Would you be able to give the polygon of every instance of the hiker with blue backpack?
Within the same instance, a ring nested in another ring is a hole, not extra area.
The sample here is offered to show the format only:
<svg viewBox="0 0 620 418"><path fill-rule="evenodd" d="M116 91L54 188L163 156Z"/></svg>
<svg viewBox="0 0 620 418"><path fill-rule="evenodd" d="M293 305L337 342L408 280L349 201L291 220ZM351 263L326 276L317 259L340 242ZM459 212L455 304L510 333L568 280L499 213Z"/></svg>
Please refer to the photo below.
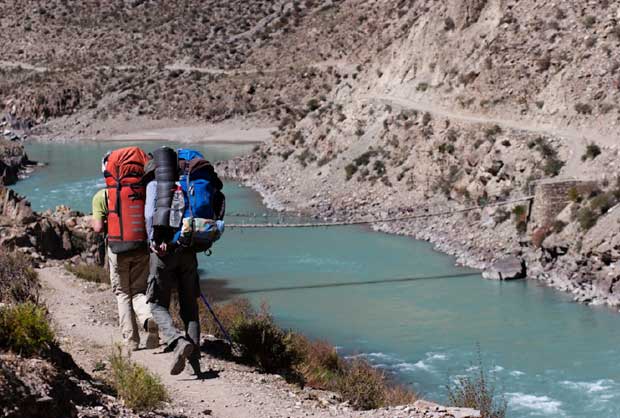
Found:
<svg viewBox="0 0 620 418"><path fill-rule="evenodd" d="M198 300L200 294L197 253L208 251L214 242L219 239L224 230L223 218L225 209L224 196L221 191L223 186L212 165L196 150L180 149L176 152L170 148L162 147L155 151L145 170L149 180L146 189L145 220L151 252L150 257L147 296L154 319L158 325L160 334L170 351L174 352L170 373L175 376L183 371L188 359L193 373L200 377L200 333ZM178 292L180 314L185 327L184 331L177 329L169 312L171 293L175 287Z"/></svg>

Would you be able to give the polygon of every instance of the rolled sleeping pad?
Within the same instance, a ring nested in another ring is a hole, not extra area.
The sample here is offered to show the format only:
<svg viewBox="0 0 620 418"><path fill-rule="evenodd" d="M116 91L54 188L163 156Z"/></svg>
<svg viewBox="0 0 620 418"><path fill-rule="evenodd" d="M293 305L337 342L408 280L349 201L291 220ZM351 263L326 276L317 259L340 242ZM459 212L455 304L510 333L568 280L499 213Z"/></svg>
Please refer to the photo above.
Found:
<svg viewBox="0 0 620 418"><path fill-rule="evenodd" d="M178 179L178 165L177 154L173 149L166 147L161 147L153 152L153 157L156 165L155 174L155 178L157 182L157 196L155 212L153 218L153 225L156 227L169 227L170 210L173 196L176 187L175 183Z"/></svg>
<svg viewBox="0 0 620 418"><path fill-rule="evenodd" d="M171 167L162 167L160 168L156 168L155 173L155 178L159 181L175 181L178 177L178 169Z"/></svg>
<svg viewBox="0 0 620 418"><path fill-rule="evenodd" d="M164 167L169 167L176 168L178 165L178 159L177 154L174 149L167 147L160 147L152 153L157 168Z"/></svg>

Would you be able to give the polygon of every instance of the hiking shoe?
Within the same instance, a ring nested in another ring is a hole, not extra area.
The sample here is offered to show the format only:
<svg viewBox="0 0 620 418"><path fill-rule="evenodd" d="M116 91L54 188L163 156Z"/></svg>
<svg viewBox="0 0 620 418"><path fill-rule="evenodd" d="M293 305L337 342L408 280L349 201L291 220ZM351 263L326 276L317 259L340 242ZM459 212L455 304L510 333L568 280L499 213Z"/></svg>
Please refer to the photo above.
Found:
<svg viewBox="0 0 620 418"><path fill-rule="evenodd" d="M190 367L191 368L187 369L188 374L200 377L201 375L201 371L200 358L199 356L191 355L189 359L189 363Z"/></svg>
<svg viewBox="0 0 620 418"><path fill-rule="evenodd" d="M193 345L188 341L184 338L180 338L177 342L175 349L173 354L174 356L170 371L170 375L178 375L184 370L187 358L190 356L193 350Z"/></svg>
<svg viewBox="0 0 620 418"><path fill-rule="evenodd" d="M146 349L154 349L159 347L159 339L158 326L156 322L151 318L146 321L146 326L148 334L146 341Z"/></svg>

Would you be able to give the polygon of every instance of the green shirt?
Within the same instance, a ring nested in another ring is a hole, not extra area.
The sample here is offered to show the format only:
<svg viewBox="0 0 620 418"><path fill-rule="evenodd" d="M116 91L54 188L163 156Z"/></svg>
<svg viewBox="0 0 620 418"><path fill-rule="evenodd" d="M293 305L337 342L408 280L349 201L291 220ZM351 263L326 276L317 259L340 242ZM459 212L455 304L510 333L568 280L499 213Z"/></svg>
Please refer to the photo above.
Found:
<svg viewBox="0 0 620 418"><path fill-rule="evenodd" d="M98 220L102 220L102 221L107 219L108 211L107 202L108 198L107 189L101 189L93 196L92 203L92 209L93 219Z"/></svg>

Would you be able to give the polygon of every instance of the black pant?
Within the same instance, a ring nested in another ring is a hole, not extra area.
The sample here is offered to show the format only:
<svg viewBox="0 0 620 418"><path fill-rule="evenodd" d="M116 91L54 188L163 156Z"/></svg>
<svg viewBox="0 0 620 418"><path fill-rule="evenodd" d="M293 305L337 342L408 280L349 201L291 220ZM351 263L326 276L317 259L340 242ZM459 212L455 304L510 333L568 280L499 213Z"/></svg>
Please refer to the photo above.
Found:
<svg viewBox="0 0 620 418"><path fill-rule="evenodd" d="M189 339L194 345L199 346L200 342L200 333L198 300L200 293L196 254L191 250L183 250L160 257L152 252L150 256L150 270L147 294L154 319L159 327L160 334L165 341L169 348L174 348L178 339L184 337ZM173 288L177 288L180 308L180 315L185 327L184 333L176 328L169 311L171 292ZM194 352L199 353L198 348Z"/></svg>

